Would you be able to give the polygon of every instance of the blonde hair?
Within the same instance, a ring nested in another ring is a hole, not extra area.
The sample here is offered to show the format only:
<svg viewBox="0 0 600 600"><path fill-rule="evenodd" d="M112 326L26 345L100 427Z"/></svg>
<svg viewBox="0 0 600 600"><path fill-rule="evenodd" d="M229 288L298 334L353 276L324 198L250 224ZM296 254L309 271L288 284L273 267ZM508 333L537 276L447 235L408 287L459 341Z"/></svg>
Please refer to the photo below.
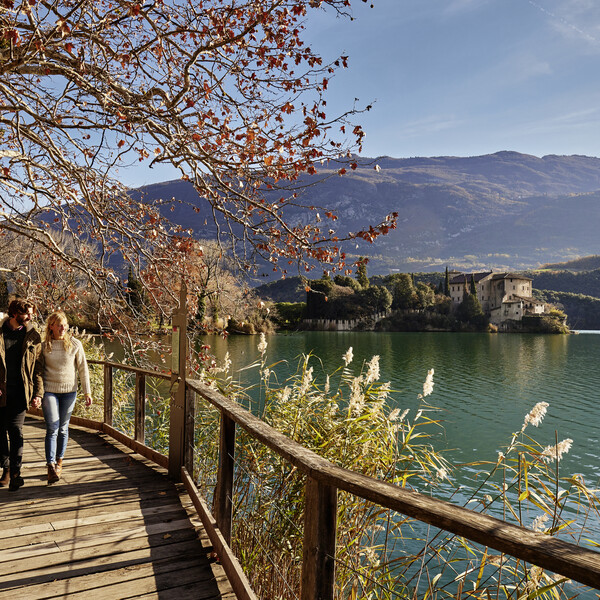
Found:
<svg viewBox="0 0 600 600"><path fill-rule="evenodd" d="M53 341L51 327L60 321L64 321L68 326L68 320L66 314L62 311L56 311L49 316L46 323L45 333L44 350L50 351L52 347L52 339ZM72 338L69 331L65 331L63 342L66 352L70 350L72 346Z"/></svg>

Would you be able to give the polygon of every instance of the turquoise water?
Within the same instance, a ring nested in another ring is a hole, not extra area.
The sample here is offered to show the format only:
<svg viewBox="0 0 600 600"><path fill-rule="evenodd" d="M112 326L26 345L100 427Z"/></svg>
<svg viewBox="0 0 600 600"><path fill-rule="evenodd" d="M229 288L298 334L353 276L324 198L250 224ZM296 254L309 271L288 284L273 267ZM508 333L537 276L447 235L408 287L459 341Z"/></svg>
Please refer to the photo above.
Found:
<svg viewBox="0 0 600 600"><path fill-rule="evenodd" d="M443 425L435 442L436 449L443 450L454 465L464 465L453 472L451 483L435 490L434 495L463 505L470 497L470 491L478 487L484 467L467 465L477 460L496 462L499 451L503 451L514 433L520 430L526 415L537 402L549 403L546 416L538 428L529 425L526 432L544 446L553 446L557 440L572 438L573 446L559 463L561 477L577 473L582 475L588 487L597 488L600 481L600 447L598 440L600 375L597 366L600 360L600 335L586 334L563 336L524 334L385 333L357 332L306 332L296 334L267 336L267 363L285 361L274 368L281 381L295 370L300 354L312 353L322 360L325 372L332 372L342 364L342 356L352 345L354 356L352 366L358 375L362 364L376 354L380 356L381 381L390 381L395 392L390 403L391 407L408 408L413 417L419 404L417 396L421 391L428 369L434 368L434 390L428 401L439 409L438 416ZM229 351L235 369L245 366L258 358L258 337L208 338L217 357ZM600 543L600 519L597 514L583 515L567 509L562 516L586 522L588 539ZM256 381L257 369L239 372L240 382ZM523 514L524 523L531 524L540 511L530 506ZM584 599L596 597L592 591L583 592L579 586L573 586L571 592ZM504 518L499 507L491 511L496 517ZM319 362L314 358L315 373L319 371ZM478 503L467 505L478 510Z"/></svg>
<svg viewBox="0 0 600 600"><path fill-rule="evenodd" d="M493 460L509 441L512 433L520 429L525 416L537 402L549 402L547 415L539 429L529 428L540 443L553 446L556 439L572 438L574 442L572 449L561 462L562 467L583 474L590 486L600 482L600 450L597 427L600 422L600 375L597 366L600 361L600 335L585 334L565 336L521 334L385 333L359 332L305 332L296 334L267 336L267 364L285 361L274 368L281 380L294 371L302 354L312 353L322 360L324 372L332 372L342 364L342 356L351 345L354 355L353 366L358 374L361 364L376 354L380 356L381 381L391 381L394 392L391 402L393 406L415 410L428 369L434 368L434 392L429 398L431 404L439 408L444 430L440 432L440 444L450 450L454 461L469 462L477 458ZM258 357L258 336L232 336L225 340L215 337L207 339L217 357L222 358L228 350L235 370L249 364ZM257 372L253 370L238 373L241 382L253 381ZM314 358L315 372L319 370L319 362Z"/></svg>

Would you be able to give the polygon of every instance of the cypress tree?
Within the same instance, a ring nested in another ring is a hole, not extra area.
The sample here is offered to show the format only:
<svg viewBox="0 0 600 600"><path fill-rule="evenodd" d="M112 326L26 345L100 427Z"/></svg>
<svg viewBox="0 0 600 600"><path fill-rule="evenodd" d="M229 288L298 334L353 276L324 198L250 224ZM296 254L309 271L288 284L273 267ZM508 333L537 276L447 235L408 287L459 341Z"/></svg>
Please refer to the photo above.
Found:
<svg viewBox="0 0 600 600"><path fill-rule="evenodd" d="M447 265L445 269L444 290L444 295L448 296L449 297L450 296L449 275L448 267Z"/></svg>
<svg viewBox="0 0 600 600"><path fill-rule="evenodd" d="M474 274L471 274L470 291L471 295L475 295L476 297L476 287L474 278Z"/></svg>
<svg viewBox="0 0 600 600"><path fill-rule="evenodd" d="M369 280L367 274L367 266L366 268L367 259L364 257L360 257L357 267L356 274L356 279L363 289L367 289L369 286Z"/></svg>
<svg viewBox="0 0 600 600"><path fill-rule="evenodd" d="M140 281L135 276L130 265L126 287L126 294L127 302L134 312L140 312L143 306L143 287Z"/></svg>

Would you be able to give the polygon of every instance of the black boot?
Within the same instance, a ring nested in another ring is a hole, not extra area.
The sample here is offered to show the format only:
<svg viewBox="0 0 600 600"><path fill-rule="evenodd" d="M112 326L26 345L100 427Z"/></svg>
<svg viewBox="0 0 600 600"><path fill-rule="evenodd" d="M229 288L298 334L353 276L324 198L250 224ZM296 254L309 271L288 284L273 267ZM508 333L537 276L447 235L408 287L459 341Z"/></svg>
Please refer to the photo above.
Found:
<svg viewBox="0 0 600 600"><path fill-rule="evenodd" d="M10 491L15 491L19 489L20 487L24 485L24 481L19 472L14 474L11 473L9 488Z"/></svg>

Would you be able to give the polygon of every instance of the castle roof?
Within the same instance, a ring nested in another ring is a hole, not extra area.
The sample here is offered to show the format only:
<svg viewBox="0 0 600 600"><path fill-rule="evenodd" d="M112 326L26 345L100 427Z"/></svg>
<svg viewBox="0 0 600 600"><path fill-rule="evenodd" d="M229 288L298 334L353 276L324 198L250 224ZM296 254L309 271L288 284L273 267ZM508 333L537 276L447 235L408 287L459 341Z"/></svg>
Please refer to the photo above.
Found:
<svg viewBox="0 0 600 600"><path fill-rule="evenodd" d="M487 277L493 273L490 271L488 272L484 272L468 274L462 273L450 279L449 284L458 284L465 283L469 284L472 276L476 283Z"/></svg>

